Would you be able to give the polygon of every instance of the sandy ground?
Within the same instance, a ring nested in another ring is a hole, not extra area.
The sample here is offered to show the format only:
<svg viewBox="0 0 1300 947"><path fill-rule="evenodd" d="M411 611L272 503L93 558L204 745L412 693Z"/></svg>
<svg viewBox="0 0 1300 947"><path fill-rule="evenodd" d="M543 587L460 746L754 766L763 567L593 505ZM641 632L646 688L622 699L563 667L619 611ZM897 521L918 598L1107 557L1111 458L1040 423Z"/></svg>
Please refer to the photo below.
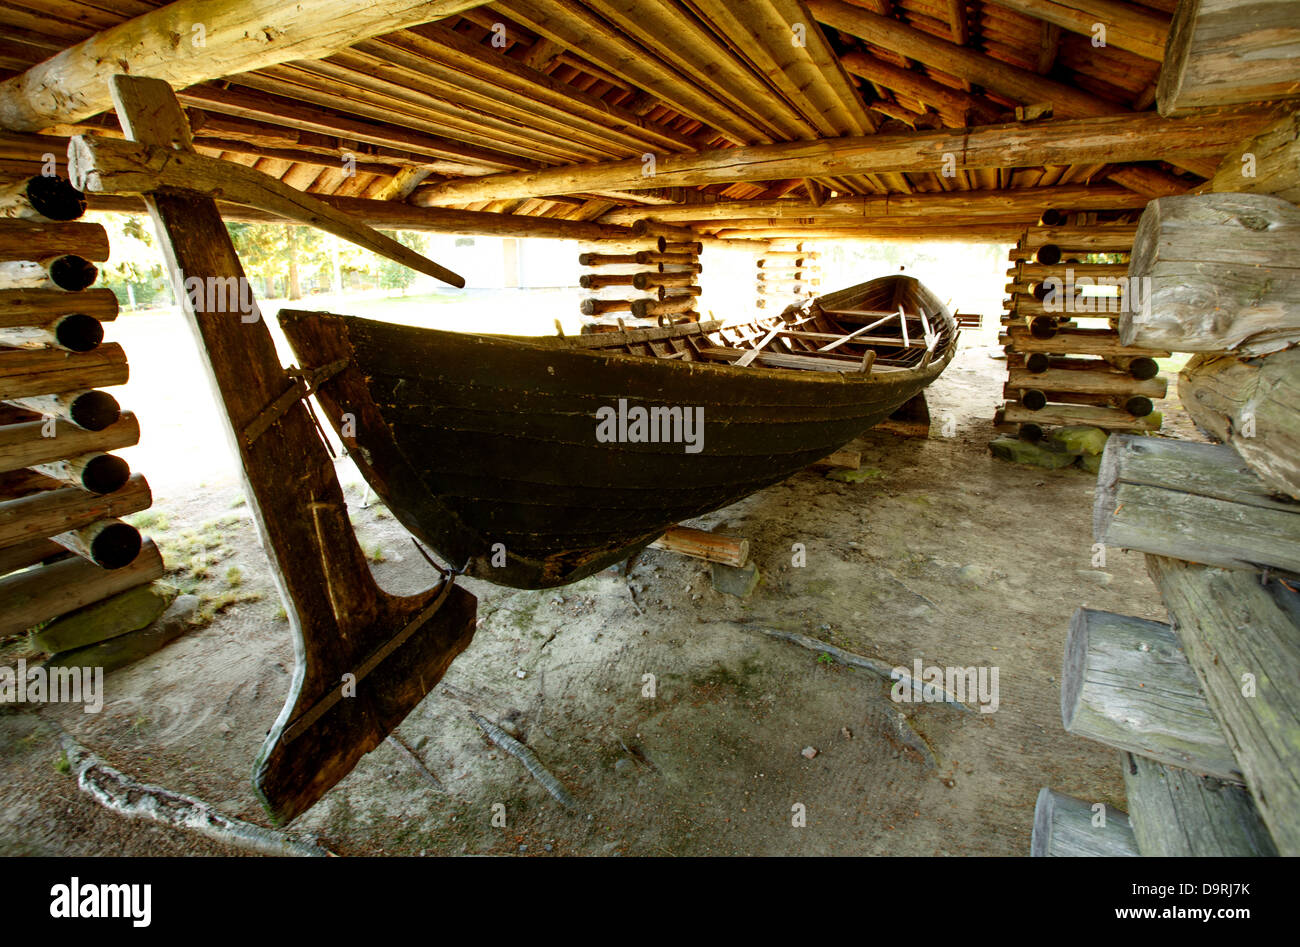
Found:
<svg viewBox="0 0 1300 947"><path fill-rule="evenodd" d="M1048 471L995 462L986 450L1005 372L987 331L965 333L963 352L929 391L935 433L926 441L870 432L854 444L878 476L845 485L811 469L697 523L749 538L764 581L747 601L713 591L706 564L648 549L625 577L608 572L558 590L529 592L464 581L479 598L479 627L471 646L397 731L448 790L436 793L392 745L383 744L293 827L340 854L781 854L1026 855L1035 795L1044 786L1123 808L1118 754L1062 732L1058 681L1068 620L1080 604L1161 620L1165 616L1139 556L1112 551L1105 569L1091 566L1092 477L1078 470ZM253 759L285 696L293 658L290 636L228 458L154 472L147 460L177 451L215 421L189 340L175 321L140 319L117 336L135 354L146 344L169 353L163 360L133 355L135 406L150 437L132 461L155 486L158 539L191 529L211 539L200 589L217 596L236 574L239 601L156 655L108 676L106 707L96 715L68 705L0 712L0 854L234 853L197 836L123 819L91 802L60 765L59 728L136 778L197 795L230 815L268 824L249 785ZM799 632L891 664L999 668L999 708L989 715L890 700L888 681L762 633L764 628ZM340 466L359 533L381 583L395 592L425 587L437 578L379 503L366 506L354 470ZM468 715L475 709L527 742L576 800L576 810L565 810L509 755L487 741ZM1169 434L1195 437L1175 398L1160 404ZM182 415L163 410L165 393L189 393L203 403ZM795 543L806 546L806 566L791 562ZM655 697L643 696L647 674L655 675ZM791 825L801 805L807 826Z"/></svg>

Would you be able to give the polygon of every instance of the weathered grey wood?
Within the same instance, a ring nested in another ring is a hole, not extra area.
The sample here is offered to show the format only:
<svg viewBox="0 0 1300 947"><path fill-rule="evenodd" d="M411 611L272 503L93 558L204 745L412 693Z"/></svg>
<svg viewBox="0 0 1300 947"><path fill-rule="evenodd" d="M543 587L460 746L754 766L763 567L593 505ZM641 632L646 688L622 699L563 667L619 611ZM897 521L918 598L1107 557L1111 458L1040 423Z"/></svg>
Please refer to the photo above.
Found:
<svg viewBox="0 0 1300 947"><path fill-rule="evenodd" d="M1119 339L1125 344L1192 352L1214 352L1234 349L1253 355L1283 349L1300 338L1300 208L1280 198L1261 194L1223 193L1166 197L1150 202L1140 219L1129 264L1130 285L1142 279L1142 306L1129 306L1119 319Z"/></svg>
<svg viewBox="0 0 1300 947"><path fill-rule="evenodd" d="M1269 567L1300 573L1300 503L1276 496L1231 447L1117 434L1108 439L1098 476L1093 517L1094 540L1109 546L1131 549L1232 569L1254 570Z"/></svg>
<svg viewBox="0 0 1300 947"><path fill-rule="evenodd" d="M1241 782L1243 776L1172 629L1166 624L1080 607L1072 618L1066 644L1060 697L1063 726L1069 733L1139 754L1201 774Z"/></svg>
<svg viewBox="0 0 1300 947"><path fill-rule="evenodd" d="M1295 52L1300 42L1300 23L1294 0L1180 0L1170 28L1155 96L1161 116L1189 114L1200 108L1300 97L1300 59Z"/></svg>
<svg viewBox="0 0 1300 947"><path fill-rule="evenodd" d="M161 578L165 571L161 555L152 541L146 541L135 561L123 569L105 570L80 557L74 557L12 574L0 579L0 636L20 633L42 622L62 615L116 593Z"/></svg>
<svg viewBox="0 0 1300 947"><path fill-rule="evenodd" d="M1190 662L1237 758L1256 806L1282 855L1300 855L1300 714L1296 683L1300 668L1300 596L1276 577L1264 582L1255 574L1207 567L1158 556L1147 556L1148 570L1157 585Z"/></svg>
<svg viewBox="0 0 1300 947"><path fill-rule="evenodd" d="M1122 757L1129 818L1141 855L1148 857L1219 857L1274 856L1277 850L1247 791L1239 785L1204 776L1131 753L1123 753Z"/></svg>
<svg viewBox="0 0 1300 947"><path fill-rule="evenodd" d="M98 494L111 493L122 487L130 476L129 464L118 456L100 451L92 451L37 465L33 469L47 476Z"/></svg>
<svg viewBox="0 0 1300 947"><path fill-rule="evenodd" d="M120 569L130 565L140 553L143 543L141 534L137 528L116 518L109 517L70 530L51 537L56 542L75 553L107 570Z"/></svg>
<svg viewBox="0 0 1300 947"><path fill-rule="evenodd" d="M1032 857L1130 857L1139 855L1133 831L1125 814L1107 806L1104 826L1093 826L1094 814L1090 803L1053 791L1048 787L1039 791L1035 808L1030 853Z"/></svg>
<svg viewBox="0 0 1300 947"><path fill-rule="evenodd" d="M474 634L476 598L448 581L411 597L389 596L376 586L351 526L342 489L305 406L296 400L254 439L246 432L294 386L281 365L270 333L253 303L251 323L182 293L185 315L195 335L243 473L245 490L295 637L296 665L286 702L259 755L254 771L255 789L274 818L287 821L311 806L387 735L431 689ZM172 280L244 278L244 273L212 198L162 192L145 198ZM162 81L115 75L110 86L117 114L127 135L143 144L192 149L189 127L173 91ZM341 386L364 384L355 369L344 369L331 383ZM377 417L358 417L358 426L383 425ZM352 693L342 690L351 675Z"/></svg>
<svg viewBox="0 0 1300 947"><path fill-rule="evenodd" d="M78 292L91 286L98 277L98 268L88 261L74 254L65 254L40 260L0 261L0 289L57 289L69 292Z"/></svg>
<svg viewBox="0 0 1300 947"><path fill-rule="evenodd" d="M1300 205L1300 111L1285 117L1228 153L1210 182L1209 189L1216 192L1247 192L1269 194Z"/></svg>
<svg viewBox="0 0 1300 947"><path fill-rule="evenodd" d="M1268 487L1300 499L1300 347L1253 359L1241 359L1233 355L1200 354L1190 359L1178 376L1178 393L1183 405L1196 424L1217 439L1231 445Z"/></svg>
<svg viewBox="0 0 1300 947"><path fill-rule="evenodd" d="M57 394L39 394L22 397L10 396L14 405L42 416L70 421L76 426L89 431L102 431L117 423L123 415L116 399L110 393L96 389L78 389L74 378L70 384L71 390L56 389ZM89 383L119 383L102 381L97 378ZM41 376L42 384L48 380L46 376Z"/></svg>
<svg viewBox="0 0 1300 947"><path fill-rule="evenodd" d="M57 347L68 351L83 352L92 350L102 342L104 334L102 324L96 318L77 312L69 312L55 317L45 324L25 327L0 327L0 346L37 348L42 347Z"/></svg>

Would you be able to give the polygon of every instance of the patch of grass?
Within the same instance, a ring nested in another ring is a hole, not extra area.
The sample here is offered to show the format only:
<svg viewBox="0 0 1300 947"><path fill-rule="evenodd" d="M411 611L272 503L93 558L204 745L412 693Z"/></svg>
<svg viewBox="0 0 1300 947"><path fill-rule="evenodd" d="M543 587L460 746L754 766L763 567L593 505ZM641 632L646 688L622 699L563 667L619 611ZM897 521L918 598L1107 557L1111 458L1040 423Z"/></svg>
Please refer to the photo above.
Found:
<svg viewBox="0 0 1300 947"><path fill-rule="evenodd" d="M71 768L70 762L65 752L61 752L54 762L54 767L57 772L64 775L70 774Z"/></svg>
<svg viewBox="0 0 1300 947"><path fill-rule="evenodd" d="M835 660L829 652L823 652L817 656L817 663L825 665L831 665L836 663Z"/></svg>
<svg viewBox="0 0 1300 947"><path fill-rule="evenodd" d="M386 561L386 556L381 546L377 544L365 553L367 557L372 563L381 563Z"/></svg>
<svg viewBox="0 0 1300 947"><path fill-rule="evenodd" d="M243 581L242 571L236 566L230 566L225 573L225 580L228 587L232 589L239 587Z"/></svg>
<svg viewBox="0 0 1300 947"><path fill-rule="evenodd" d="M170 520L166 513L155 510L146 510L131 515L125 518L130 524L143 531L165 531L170 528Z"/></svg>
<svg viewBox="0 0 1300 947"><path fill-rule="evenodd" d="M229 589L214 595L210 594L200 594L200 604L192 619L191 624L201 626L209 624L218 615L235 605L244 603L260 601L263 597L261 593Z"/></svg>
<svg viewBox="0 0 1300 947"><path fill-rule="evenodd" d="M276 610L273 617L276 622L288 622L288 617L285 609L281 604Z"/></svg>
<svg viewBox="0 0 1300 947"><path fill-rule="evenodd" d="M230 506L232 509L246 506L247 502L246 498L243 494L239 494L231 501Z"/></svg>

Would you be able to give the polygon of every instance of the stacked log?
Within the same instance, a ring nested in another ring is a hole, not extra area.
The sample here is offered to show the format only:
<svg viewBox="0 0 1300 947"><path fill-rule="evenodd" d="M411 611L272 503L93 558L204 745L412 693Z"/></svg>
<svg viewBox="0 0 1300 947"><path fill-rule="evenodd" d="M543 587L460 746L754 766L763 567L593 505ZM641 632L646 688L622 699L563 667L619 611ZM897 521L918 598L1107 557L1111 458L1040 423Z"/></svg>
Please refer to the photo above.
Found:
<svg viewBox="0 0 1300 947"><path fill-rule="evenodd" d="M632 239L626 241L590 243L580 246L579 263L585 271L580 277L580 286L593 293L580 304L583 317L613 317L584 324L584 332L618 328L629 319L648 320L660 326L687 321L699 321L696 299L702 294L699 284L701 243L690 230L641 220L632 225Z"/></svg>
<svg viewBox="0 0 1300 947"><path fill-rule="evenodd" d="M1170 618L1169 626L1081 610L1070 635L1062 693L1063 720L1070 731L1122 748L1126 791L1137 847L1143 855L1300 855L1300 717L1293 697L1300 666L1300 348L1300 272L1291 259L1300 218L1289 201L1296 193L1294 121L1286 121L1225 159L1214 193L1152 201L1139 222L1128 275L1149 281L1144 305L1123 313L1119 327L1123 342L1196 353L1179 376L1179 394L1192 419L1219 445L1123 435L1110 437L1099 465L1093 536L1100 544L1142 551ZM1242 186L1231 165L1257 146L1268 162L1265 185ZM1171 35L1168 67L1184 70L1188 35ZM1180 4L1186 30L1203 10L1230 5L1231 0ZM1231 78L1251 82L1252 69ZM1239 31L1223 32L1231 46Z"/></svg>
<svg viewBox="0 0 1300 947"><path fill-rule="evenodd" d="M797 242L778 249L772 244L756 261L756 276L757 308L769 308L781 310L792 304L802 302L819 294L821 286L821 273L819 257L809 244Z"/></svg>
<svg viewBox="0 0 1300 947"><path fill-rule="evenodd" d="M1097 810L1087 802L1044 788L1039 793L1035 808L1030 849L1031 857L1131 857L1139 854L1131 825L1125 813L1109 809Z"/></svg>
<svg viewBox="0 0 1300 947"><path fill-rule="evenodd" d="M1038 434L1045 425L1090 425L1116 431L1153 430L1160 426L1154 402L1167 394L1167 382L1159 376L1155 360L1172 354L1160 348L1122 345L1115 326L1122 310L1136 300L1128 291L1128 263L1097 262L1089 258L1094 254L1127 254L1136 232L1136 224L1095 222L1096 214L1044 213L1038 228L1027 231L1009 255L1007 302L999 338L1007 355L1008 378L994 423L1017 424Z"/></svg>
<svg viewBox="0 0 1300 947"><path fill-rule="evenodd" d="M0 188L0 617L0 635L18 632L159 578L164 569L156 548L120 517L148 508L152 495L143 477L132 474L126 461L112 452L138 443L139 423L102 387L126 383L129 367L120 345L104 343L103 324L117 318L118 302L110 290L89 288L98 275L94 264L109 258L108 237L102 226L76 221L86 207L83 197L62 178L42 176Z"/></svg>

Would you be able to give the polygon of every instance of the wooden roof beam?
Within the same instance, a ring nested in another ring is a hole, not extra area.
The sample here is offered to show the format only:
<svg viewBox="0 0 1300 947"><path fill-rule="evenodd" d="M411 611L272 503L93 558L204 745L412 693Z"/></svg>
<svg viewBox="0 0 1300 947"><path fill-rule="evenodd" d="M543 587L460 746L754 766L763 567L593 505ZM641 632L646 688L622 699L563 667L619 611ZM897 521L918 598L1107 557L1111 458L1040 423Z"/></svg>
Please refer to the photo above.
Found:
<svg viewBox="0 0 1300 947"><path fill-rule="evenodd" d="M1105 115L1124 110L1124 106L1107 102L1084 90L1045 78L1032 71L1007 64L976 51L958 46L897 21L838 0L807 0L808 9L820 22L876 46L888 49L954 76L963 78L1022 104L1034 104L1051 100L1056 117L1080 117Z"/></svg>
<svg viewBox="0 0 1300 947"><path fill-rule="evenodd" d="M1128 165L1109 170L1106 175L1108 179L1138 194L1150 199L1183 194L1191 190L1195 186L1175 176L1148 165Z"/></svg>
<svg viewBox="0 0 1300 947"><path fill-rule="evenodd" d="M730 148L659 156L653 179L644 178L640 159L566 166L527 172L451 180L431 187L413 198L424 206L465 204L478 200L638 188L652 182L657 187L696 186L734 182L869 174L1016 167L1167 160L1179 155L1218 157L1277 118L1274 109L1245 108L1205 113L1182 119L1163 119L1147 113L985 126L967 129L866 136Z"/></svg>
<svg viewBox="0 0 1300 947"><path fill-rule="evenodd" d="M481 4L484 0L371 0L363 5L347 0L177 0L97 34L0 84L0 126L23 131L35 131L88 118L113 107L108 87L111 76L121 72L162 79L179 89L204 81L288 61L323 57L368 37L457 14ZM191 48L197 26L203 27L203 48Z"/></svg>
<svg viewBox="0 0 1300 947"><path fill-rule="evenodd" d="M1116 0L995 0L999 5L1081 35L1092 37L1097 23L1104 24L1106 44L1158 62L1163 60L1165 44L1170 27L1170 17L1155 11Z"/></svg>
<svg viewBox="0 0 1300 947"><path fill-rule="evenodd" d="M534 33L573 51L635 87L650 92L672 108L720 132L736 144L774 140L770 129L740 114L666 64L656 53L639 45L585 7L565 0L498 0L494 7Z"/></svg>
<svg viewBox="0 0 1300 947"><path fill-rule="evenodd" d="M600 218L601 223L629 225L638 219L647 218L663 223L699 222L751 218L820 219L848 221L870 219L907 219L927 217L954 218L965 215L999 216L1031 214L1036 217L1046 208L1070 210L1119 210L1144 208L1148 200L1126 187L1067 185L992 192L970 191L900 195L841 197L820 202L789 199L761 201L729 201L712 203L611 211Z"/></svg>
<svg viewBox="0 0 1300 947"><path fill-rule="evenodd" d="M844 66L851 73L934 108L950 127L965 127L973 116L984 122L997 121L1005 112L994 105L970 93L948 87L918 72L897 67L864 52L845 53L841 58Z"/></svg>
<svg viewBox="0 0 1300 947"><path fill-rule="evenodd" d="M315 194L314 198L378 230L403 230L453 234L542 238L590 241L605 239L630 240L633 236L630 228L577 220L438 208L418 208L406 202ZM129 196L91 194L86 197L89 210L145 214L143 199ZM260 208L219 202L223 220L268 223L293 223Z"/></svg>
<svg viewBox="0 0 1300 947"><path fill-rule="evenodd" d="M1046 78L1030 70L1017 67L972 50L961 47L892 19L838 0L805 0L810 12L820 21L835 29L952 75L958 76L1023 105L1051 102L1056 117L1080 117L1106 115L1125 110L1125 105L1108 102L1085 90ZM1207 176L1213 173L1213 161L1186 166L1188 170Z"/></svg>
<svg viewBox="0 0 1300 947"><path fill-rule="evenodd" d="M692 150L702 144L693 138L647 120L634 110L610 103L488 47L473 42L460 33L440 25L429 25L358 44L355 49L395 58L399 55L436 62L501 90L503 94L532 101L572 115L591 124L605 127L656 147L674 150ZM537 43L552 43L544 38Z"/></svg>
<svg viewBox="0 0 1300 947"><path fill-rule="evenodd" d="M205 85L177 91L177 96L184 105L273 125L287 127L385 147L397 147L439 161L454 161L488 173L508 169L520 170L537 167L536 162L415 130L376 122L280 96L243 87L217 88Z"/></svg>
<svg viewBox="0 0 1300 947"><path fill-rule="evenodd" d="M680 6L660 0L585 0L586 4L645 48L654 50L681 74L707 76L707 88L736 111L753 117L776 132L779 139L816 137L816 130L812 124L780 97L774 97L762 79L714 37L710 30Z"/></svg>

